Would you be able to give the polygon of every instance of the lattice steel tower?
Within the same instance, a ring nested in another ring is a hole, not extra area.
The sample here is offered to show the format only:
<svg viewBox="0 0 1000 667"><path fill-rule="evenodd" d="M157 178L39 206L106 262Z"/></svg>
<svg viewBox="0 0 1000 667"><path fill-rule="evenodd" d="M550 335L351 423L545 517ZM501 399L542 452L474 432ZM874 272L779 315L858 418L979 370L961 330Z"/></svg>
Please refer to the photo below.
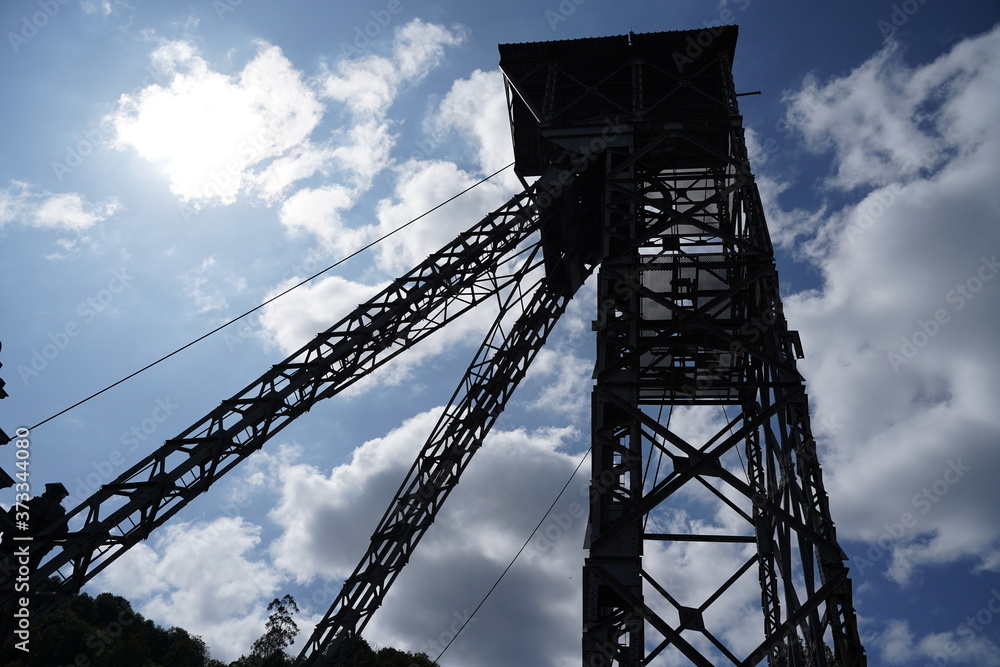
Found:
<svg viewBox="0 0 1000 667"><path fill-rule="evenodd" d="M830 515L810 426L804 384L794 362L803 355L797 333L787 328L780 301L773 251L748 159L731 71L737 31L736 27L500 47L501 67L508 81L518 174L539 175L566 150L592 158L600 191L590 201L600 228L585 233L599 248L597 357L592 398L592 482L583 596L583 665L646 665L664 651L677 652L695 665L768 663L798 665L866 664L852 605L851 584ZM712 542L735 557L735 567L699 597L687 582L667 581L643 566L643 547L651 542L680 554L694 543ZM725 615L726 593L754 570L760 582L764 640L753 650L740 652L711 629ZM679 521L669 501L711 498L742 530L697 529L698 523ZM670 430L670 415L677 406L719 406L724 425L696 439ZM569 224L562 234L582 234Z"/></svg>
<svg viewBox="0 0 1000 667"><path fill-rule="evenodd" d="M583 594L583 664L587 667L636 667L682 656L692 665L865 666L853 608L851 584L832 522L811 432L803 380L796 368L802 345L783 317L773 251L747 156L731 71L737 28L712 29L500 46L518 172L525 190L310 342L68 512L66 524L36 527L26 535L6 521L0 551L0 623L8 640L18 626L13 614L22 577L30 577L34 618L70 595L321 400L330 398L482 302L500 303L498 315L450 402L376 529L364 556L299 656L299 665L340 665L434 520L571 298L598 266L597 356L592 402L592 480ZM662 570L707 544L716 552L713 562L733 564L709 586ZM763 638L755 647L719 628L732 627L749 588L762 595L754 631ZM707 507L711 521L686 521L682 510ZM643 550L651 543L665 556L643 562Z"/></svg>

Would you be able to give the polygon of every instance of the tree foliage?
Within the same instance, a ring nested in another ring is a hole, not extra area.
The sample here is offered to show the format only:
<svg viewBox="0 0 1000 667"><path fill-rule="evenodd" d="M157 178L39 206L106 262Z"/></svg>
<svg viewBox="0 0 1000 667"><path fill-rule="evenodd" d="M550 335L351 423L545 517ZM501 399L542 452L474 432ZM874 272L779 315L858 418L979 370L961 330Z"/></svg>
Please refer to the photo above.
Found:
<svg viewBox="0 0 1000 667"><path fill-rule="evenodd" d="M362 638L358 638L346 662L344 667L438 667L438 663L434 662L424 653L405 652L389 647L374 649Z"/></svg>
<svg viewBox="0 0 1000 667"><path fill-rule="evenodd" d="M291 645L298 633L298 627L291 615L299 612L299 608L291 595L286 594L283 598L276 598L269 604L267 609L271 613L265 627L266 631L264 635L254 642L251 651L251 655L263 658L268 658L277 654L283 654L285 649Z"/></svg>
<svg viewBox="0 0 1000 667"><path fill-rule="evenodd" d="M125 598L108 593L101 593L96 598L84 593L72 597L52 612L33 624L28 654L6 646L0 658L0 667L46 667L61 666L86 667L204 667L209 657L208 648L202 639L179 628L164 629L135 612Z"/></svg>
<svg viewBox="0 0 1000 667"><path fill-rule="evenodd" d="M269 615L264 634L253 643L250 653L228 664L211 658L207 644L200 638L179 627L164 629L134 611L129 601L117 595L102 593L95 597L83 593L72 597L33 625L28 654L7 647L0 656L0 667L292 667L293 659L286 652L298 635L298 628L292 616L300 611L291 595L274 599L268 606ZM346 663L346 667L439 667L426 654L401 651L393 648L373 648L362 638L358 638Z"/></svg>

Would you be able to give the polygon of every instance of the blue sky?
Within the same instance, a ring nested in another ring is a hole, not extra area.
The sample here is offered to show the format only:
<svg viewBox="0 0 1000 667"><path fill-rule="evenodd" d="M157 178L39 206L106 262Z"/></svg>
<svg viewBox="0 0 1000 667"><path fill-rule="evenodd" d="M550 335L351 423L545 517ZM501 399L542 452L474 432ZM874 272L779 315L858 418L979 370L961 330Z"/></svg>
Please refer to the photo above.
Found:
<svg viewBox="0 0 1000 667"><path fill-rule="evenodd" d="M739 24L734 72L738 91L763 91L741 99L753 164L775 242L788 320L801 334L814 423L839 534L851 558L860 626L873 665L1000 665L1000 570L998 373L1000 183L1000 10L994 2L613 2L455 2L125 2L4 2L0 70L7 89L0 159L0 361L10 397L0 403L0 425L7 433L42 420L236 316L509 163L512 155L496 44ZM201 634L219 659L235 659L262 631L268 601L289 592L301 603L303 639L357 559L384 507L461 375L492 317L469 315L348 393L318 406L89 586L127 596L149 618ZM586 450L595 296L592 284L582 291L367 633L372 642L431 653L469 615L531 531ZM63 481L72 493L68 508L193 422L520 188L509 170L411 228L196 346L32 432L33 482ZM441 660L441 665L578 664L583 521L578 518L549 542L536 540ZM711 553L651 550L648 558L695 588L714 565ZM737 644L753 640L753 622L733 616L723 633ZM579 475L556 510L570 516L587 481ZM680 414L680 428L697 429L704 415ZM13 449L3 449L0 466L13 473ZM737 611L757 603L749 586Z"/></svg>

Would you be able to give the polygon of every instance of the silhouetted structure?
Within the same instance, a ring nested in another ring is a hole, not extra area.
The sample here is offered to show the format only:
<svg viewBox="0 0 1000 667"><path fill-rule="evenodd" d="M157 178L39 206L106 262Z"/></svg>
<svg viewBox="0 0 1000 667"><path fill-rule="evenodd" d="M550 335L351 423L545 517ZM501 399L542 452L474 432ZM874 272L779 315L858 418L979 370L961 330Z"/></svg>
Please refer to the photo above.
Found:
<svg viewBox="0 0 1000 667"><path fill-rule="evenodd" d="M829 636L838 665L866 665L856 627L850 582L831 519L810 427L803 381L795 366L802 346L783 318L772 247L748 160L730 67L737 35L735 26L703 30L501 46L516 158L525 190L256 381L71 511L84 522L35 575L61 579L61 592L74 591L319 400L332 396L484 300L502 302L501 311L449 404L377 527L361 562L299 656L302 665L341 664L462 474L575 292L598 266L597 360L593 398L591 501L584 572L583 661L586 666L639 666L672 651L696 664L829 665L824 640ZM645 544L652 541L682 549L706 541L739 560L711 594L695 599L681 582L663 581L642 564ZM761 643L749 651L726 644L714 628L729 591L746 575L761 589ZM675 494L697 488L738 519L743 531L665 532ZM669 417L674 406L709 406L723 411L726 424L702 442L672 431Z"/></svg>

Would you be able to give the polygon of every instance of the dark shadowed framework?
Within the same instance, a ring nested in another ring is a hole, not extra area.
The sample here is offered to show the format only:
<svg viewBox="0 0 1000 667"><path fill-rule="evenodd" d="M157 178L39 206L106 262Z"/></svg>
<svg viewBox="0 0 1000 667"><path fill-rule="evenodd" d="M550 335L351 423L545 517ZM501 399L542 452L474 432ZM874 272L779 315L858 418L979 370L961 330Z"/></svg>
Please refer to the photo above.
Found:
<svg viewBox="0 0 1000 667"><path fill-rule="evenodd" d="M30 574L34 617L58 604L321 399L331 397L486 299L500 303L499 314L455 393L373 534L368 550L298 657L301 665L339 664L374 613L489 431L574 293L598 267L597 361L592 399L592 475L583 598L583 665L636 667L673 653L697 665L866 665L852 604L852 588L830 514L811 430L803 379L795 367L802 346L783 318L773 251L748 160L731 69L738 31L736 27L500 46L518 173L525 190L295 353L67 513L70 527L36 528L30 537L40 563ZM680 551L706 541L735 566L707 593L642 562L648 541ZM741 653L720 629L738 587L748 578L761 591L760 644ZM677 531L672 508L693 498L743 528L732 533ZM671 430L670 417L676 405L723 412L726 426L700 439ZM0 569L3 621L11 637L18 564L8 549Z"/></svg>

